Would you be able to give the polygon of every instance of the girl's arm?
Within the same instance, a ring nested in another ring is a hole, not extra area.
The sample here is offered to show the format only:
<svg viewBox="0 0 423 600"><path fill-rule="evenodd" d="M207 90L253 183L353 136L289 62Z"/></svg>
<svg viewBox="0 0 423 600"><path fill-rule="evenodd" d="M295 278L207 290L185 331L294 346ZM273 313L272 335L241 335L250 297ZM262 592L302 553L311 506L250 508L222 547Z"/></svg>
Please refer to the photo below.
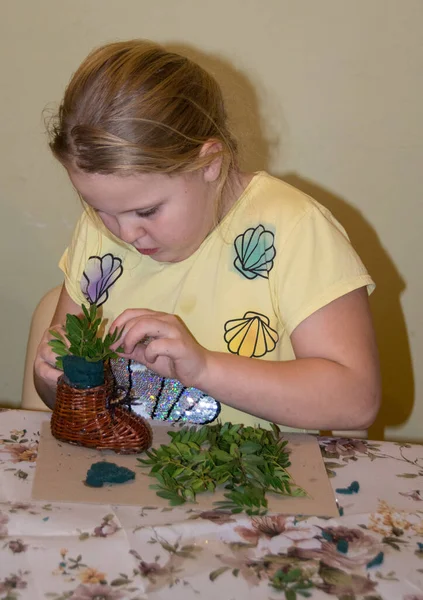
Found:
<svg viewBox="0 0 423 600"><path fill-rule="evenodd" d="M65 322L67 313L78 314L82 311L80 308L70 297L63 284L58 301L49 329L44 334L38 347L36 357L34 363L34 384L37 392L46 405L50 408L54 408L57 380L63 372L55 368L56 355L47 343L53 338L49 332L50 328L60 329Z"/></svg>
<svg viewBox="0 0 423 600"><path fill-rule="evenodd" d="M364 429L373 423L380 405L380 378L378 354L366 289L361 288L336 299L307 318L292 333L291 340L297 360L278 362L252 359L221 353L208 353L205 368L196 384L202 390L236 408L288 426L310 429Z"/></svg>
<svg viewBox="0 0 423 600"><path fill-rule="evenodd" d="M375 419L380 403L380 381L378 356L366 289L361 288L344 295L312 314L295 329L291 338L297 360L275 362L210 351L200 346L176 316L142 309L127 310L114 321L112 327L124 328L119 344L123 345L126 357L139 361L163 376L179 379L185 386L193 386L233 407L265 419L293 427L311 429L366 429Z"/></svg>

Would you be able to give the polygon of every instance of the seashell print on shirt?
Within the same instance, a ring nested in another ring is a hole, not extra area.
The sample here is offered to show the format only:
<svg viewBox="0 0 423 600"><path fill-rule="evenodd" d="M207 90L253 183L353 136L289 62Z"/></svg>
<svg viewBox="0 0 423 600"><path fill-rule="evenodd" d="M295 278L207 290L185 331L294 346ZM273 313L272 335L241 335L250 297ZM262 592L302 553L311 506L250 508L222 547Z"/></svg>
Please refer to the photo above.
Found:
<svg viewBox="0 0 423 600"><path fill-rule="evenodd" d="M81 290L84 296L90 304L95 304L100 307L109 297L109 290L119 278L123 272L122 260L109 253L102 256L91 256L88 260L82 275L81 286Z"/></svg>
<svg viewBox="0 0 423 600"><path fill-rule="evenodd" d="M274 244L274 235L271 231L267 230L261 224L256 227L247 229L244 233L237 236L234 243L236 257L234 261L234 265L238 272L248 279L254 279L258 277L265 278L269 278L269 273L273 267L276 250Z"/></svg>
<svg viewBox="0 0 423 600"><path fill-rule="evenodd" d="M248 357L261 357L274 350L278 341L278 333L270 327L270 321L268 317L262 314L252 311L247 311L242 318L232 319L225 323L225 333L224 338L230 353Z"/></svg>

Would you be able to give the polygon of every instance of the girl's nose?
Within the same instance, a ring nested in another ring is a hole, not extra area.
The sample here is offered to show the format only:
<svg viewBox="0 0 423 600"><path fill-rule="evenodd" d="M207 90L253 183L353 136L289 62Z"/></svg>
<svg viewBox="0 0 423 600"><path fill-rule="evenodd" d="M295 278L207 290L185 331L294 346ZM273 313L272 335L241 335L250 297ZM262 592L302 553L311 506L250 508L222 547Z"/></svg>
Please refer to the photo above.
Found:
<svg viewBox="0 0 423 600"><path fill-rule="evenodd" d="M146 231L138 225L136 227L133 223L127 222L119 222L119 236L121 240L129 244L133 244L137 239L144 236Z"/></svg>

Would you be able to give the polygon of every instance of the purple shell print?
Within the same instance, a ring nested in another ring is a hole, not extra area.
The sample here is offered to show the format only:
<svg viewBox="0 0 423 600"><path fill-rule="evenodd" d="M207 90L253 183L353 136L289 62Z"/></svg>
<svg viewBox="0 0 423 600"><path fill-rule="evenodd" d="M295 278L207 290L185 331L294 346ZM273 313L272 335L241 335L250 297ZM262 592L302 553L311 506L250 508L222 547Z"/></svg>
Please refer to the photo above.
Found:
<svg viewBox="0 0 423 600"><path fill-rule="evenodd" d="M100 306L107 300L109 295L108 291L122 274L123 270L121 259L113 256L109 252L101 257L97 256L91 256L87 262L81 282L81 291L90 304L96 304Z"/></svg>

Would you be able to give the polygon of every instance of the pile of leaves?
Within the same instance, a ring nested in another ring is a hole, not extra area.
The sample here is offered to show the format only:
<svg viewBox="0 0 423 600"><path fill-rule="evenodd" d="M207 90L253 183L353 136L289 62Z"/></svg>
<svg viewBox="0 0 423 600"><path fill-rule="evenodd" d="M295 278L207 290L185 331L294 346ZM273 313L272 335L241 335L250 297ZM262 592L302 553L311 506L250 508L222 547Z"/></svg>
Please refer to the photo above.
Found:
<svg viewBox="0 0 423 600"><path fill-rule="evenodd" d="M270 492L287 496L303 496L307 493L295 484L287 470L290 464L287 441L281 438L278 426L272 423L272 430L228 423L222 424L186 427L168 433L172 440L169 444L163 445L147 452L148 459L138 459L141 464L150 468L150 476L155 477L159 483L149 486L156 490L157 495L168 500L173 507L189 501L195 502L197 493L214 492L220 485L225 489L224 500L213 503L216 507L236 513L245 512L251 515L266 514L268 506L266 495Z"/></svg>

